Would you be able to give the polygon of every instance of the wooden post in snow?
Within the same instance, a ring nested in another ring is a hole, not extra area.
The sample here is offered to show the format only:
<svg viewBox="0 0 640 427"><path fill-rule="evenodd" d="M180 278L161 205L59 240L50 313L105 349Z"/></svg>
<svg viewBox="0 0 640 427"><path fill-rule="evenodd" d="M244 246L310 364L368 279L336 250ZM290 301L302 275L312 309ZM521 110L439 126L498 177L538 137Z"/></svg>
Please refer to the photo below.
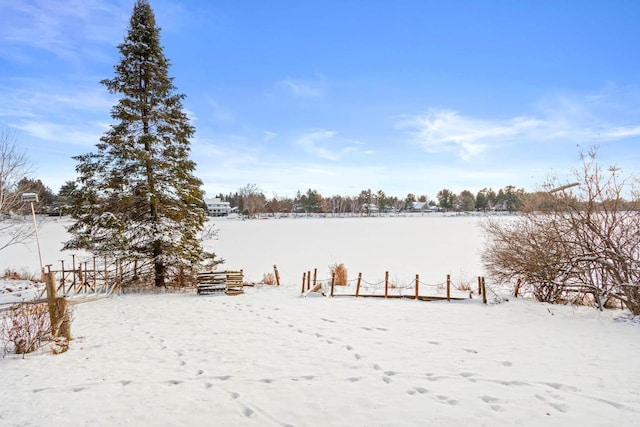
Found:
<svg viewBox="0 0 640 427"><path fill-rule="evenodd" d="M362 273L360 272L358 275L357 285L356 290L356 295L354 296L358 297L359 295L360 288L361 282Z"/></svg>
<svg viewBox="0 0 640 427"><path fill-rule="evenodd" d="M123 287L123 265L122 260L120 260L116 259L116 274L118 278L118 287L121 291Z"/></svg>
<svg viewBox="0 0 640 427"><path fill-rule="evenodd" d="M415 279L415 299L417 300L419 297L419 276L420 275L416 274Z"/></svg>
<svg viewBox="0 0 640 427"><path fill-rule="evenodd" d="M302 282L301 293L304 294L305 288L306 277L306 273L304 272L303 271Z"/></svg>
<svg viewBox="0 0 640 427"><path fill-rule="evenodd" d="M51 331L53 336L56 337L58 336L58 328L55 326L59 324L58 320L56 306L56 300L57 296L56 293L55 274L50 271L49 268L49 272L45 273L46 281L46 294L51 325L52 331Z"/></svg>
<svg viewBox="0 0 640 427"><path fill-rule="evenodd" d="M446 288L446 295L447 301L451 302L450 301L450 295L451 281L450 274L447 275Z"/></svg>
<svg viewBox="0 0 640 427"><path fill-rule="evenodd" d="M75 259L75 255L76 254L72 255L72 268L73 278L72 285L74 293L76 292L76 270Z"/></svg>
<svg viewBox="0 0 640 427"><path fill-rule="evenodd" d="M78 275L79 287L79 291L82 292L84 288L83 276L82 267L82 262L80 262L78 266Z"/></svg>
<svg viewBox="0 0 640 427"><path fill-rule="evenodd" d="M276 281L277 286L280 286L280 280L279 273L277 267L277 265L274 265L274 270Z"/></svg>
<svg viewBox="0 0 640 427"><path fill-rule="evenodd" d="M317 283L317 268L314 268L313 282L313 286L315 287Z"/></svg>
<svg viewBox="0 0 640 427"><path fill-rule="evenodd" d="M311 273L310 269L307 273L307 290L310 290L311 286L310 287L311 279Z"/></svg>
<svg viewBox="0 0 640 427"><path fill-rule="evenodd" d="M104 260L104 280L105 292L107 292L108 288L108 270L107 259L105 255Z"/></svg>
<svg viewBox="0 0 640 427"><path fill-rule="evenodd" d="M65 285L65 275L64 260L61 260L61 275L62 273L61 283L62 293L65 294L66 294Z"/></svg>
<svg viewBox="0 0 640 427"><path fill-rule="evenodd" d="M481 281L481 277L479 275L477 279L478 283L478 295L481 295L482 293Z"/></svg>
<svg viewBox="0 0 640 427"><path fill-rule="evenodd" d="M519 294L519 290L521 285L521 280L522 279L518 278L515 289L514 290L514 297L517 298Z"/></svg>
<svg viewBox="0 0 640 427"><path fill-rule="evenodd" d="M70 320L68 315L67 302L66 298L62 297L57 297L56 292L56 288L55 273L50 271L50 265L49 270L45 275L46 279L46 286L47 300L49 312L51 328L51 333L53 337L63 337L71 340L70 327Z"/></svg>
<svg viewBox="0 0 640 427"><path fill-rule="evenodd" d="M331 297L335 296L334 295L335 277L335 273L332 273L331 286Z"/></svg>
<svg viewBox="0 0 640 427"><path fill-rule="evenodd" d="M388 296L389 274L389 273L387 270L385 273L385 291L384 295L386 299Z"/></svg>
<svg viewBox="0 0 640 427"><path fill-rule="evenodd" d="M485 279L486 278L482 277L481 282L482 292L483 304L487 304L486 288L485 283Z"/></svg>
<svg viewBox="0 0 640 427"><path fill-rule="evenodd" d="M88 263L86 260L84 263L84 274L83 289L86 293L86 288L89 287L90 287L88 274Z"/></svg>
<svg viewBox="0 0 640 427"><path fill-rule="evenodd" d="M96 258L94 255L93 260L93 289L95 293L97 289L97 273Z"/></svg>

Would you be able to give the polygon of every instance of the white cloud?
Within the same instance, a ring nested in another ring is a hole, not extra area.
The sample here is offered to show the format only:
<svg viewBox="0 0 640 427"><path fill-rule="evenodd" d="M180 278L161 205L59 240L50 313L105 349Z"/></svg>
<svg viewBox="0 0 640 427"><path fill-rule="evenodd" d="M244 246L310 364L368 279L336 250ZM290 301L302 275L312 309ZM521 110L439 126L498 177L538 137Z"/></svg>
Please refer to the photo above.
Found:
<svg viewBox="0 0 640 427"><path fill-rule="evenodd" d="M617 113L608 110L606 95L590 95L578 100L565 96L548 97L535 104L536 114L499 120L465 116L454 110L429 109L426 114L415 116L406 116L396 122L396 128L408 132L415 143L427 152L437 153L450 151L466 161L486 151L500 146L523 143L535 143L551 141L574 143L587 143L596 140L611 141L640 136L640 126L637 119L631 124L620 125Z"/></svg>
<svg viewBox="0 0 640 427"><path fill-rule="evenodd" d="M25 46L48 51L59 57L69 59L77 59L93 53L92 45L107 43L112 46L114 40L120 40L122 29L126 26L127 18L130 13L130 6L123 4L78 0L58 1L36 0L31 2L17 1L2 2L3 13L12 18L3 21L0 31L0 36L5 46L2 53L13 57L26 59L20 52L20 47ZM69 22L74 22L70 27Z"/></svg>
<svg viewBox="0 0 640 427"><path fill-rule="evenodd" d="M97 144L100 138L108 129L108 125L103 123L86 123L84 127L76 125L69 125L44 121L24 121L20 123L12 125L12 127L24 132L30 136L46 141L53 142L58 142L67 144L89 146Z"/></svg>
<svg viewBox="0 0 640 427"><path fill-rule="evenodd" d="M425 150L429 152L455 151L462 158L470 158L486 150L488 146L488 140L504 139L515 135L525 128L531 126L531 122L520 118L504 123L496 122L460 116L457 112L449 110L429 110L425 115L408 118L398 123L398 128L408 130L416 142Z"/></svg>
<svg viewBox="0 0 640 427"><path fill-rule="evenodd" d="M277 86L285 90L294 96L300 98L322 98L325 94L325 84L323 80L309 81L295 79L288 77L277 83Z"/></svg>
<svg viewBox="0 0 640 427"><path fill-rule="evenodd" d="M206 101L209 112L208 117L219 123L229 123L235 121L235 116L233 112L227 108L222 106L221 104L211 97L207 95Z"/></svg>
<svg viewBox="0 0 640 427"><path fill-rule="evenodd" d="M277 135L277 133L270 131L266 130L264 131L263 132L264 138L264 142L268 142L274 139Z"/></svg>
<svg viewBox="0 0 640 427"><path fill-rule="evenodd" d="M335 150L330 150L326 145L337 134L333 131L319 129L306 133L295 140L295 145L296 145L309 153L321 158L328 160L338 160L339 158Z"/></svg>

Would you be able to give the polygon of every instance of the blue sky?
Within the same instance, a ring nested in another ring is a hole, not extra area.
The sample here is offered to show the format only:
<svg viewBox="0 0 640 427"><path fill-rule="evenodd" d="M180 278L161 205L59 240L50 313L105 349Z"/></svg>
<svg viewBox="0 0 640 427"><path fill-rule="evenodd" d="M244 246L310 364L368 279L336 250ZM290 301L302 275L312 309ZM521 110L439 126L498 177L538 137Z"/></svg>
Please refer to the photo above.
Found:
<svg viewBox="0 0 640 427"><path fill-rule="evenodd" d="M367 188L403 198L409 192L434 198L440 189L477 191L485 187L502 188L508 184L534 191L549 176L562 175L579 165L579 150L598 144L600 162L639 175L640 161L640 1L569 1L289 0L151 0L176 88L187 96L183 104L196 128L191 151L208 196L232 192L249 183L257 183L267 196L293 196L297 190L315 189L324 195L355 195ZM35 175L55 191L75 174L73 156L93 151L99 138L113 121L108 114L115 100L98 82L111 76L120 56L116 47L125 35L134 0L0 0L0 129L11 130L36 165Z"/></svg>

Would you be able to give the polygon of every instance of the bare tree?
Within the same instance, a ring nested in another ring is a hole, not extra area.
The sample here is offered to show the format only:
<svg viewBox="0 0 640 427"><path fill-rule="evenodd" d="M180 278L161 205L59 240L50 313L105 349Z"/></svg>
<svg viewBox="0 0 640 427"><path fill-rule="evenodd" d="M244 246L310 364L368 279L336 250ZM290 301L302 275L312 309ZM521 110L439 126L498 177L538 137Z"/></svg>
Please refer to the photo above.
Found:
<svg viewBox="0 0 640 427"><path fill-rule="evenodd" d="M24 205L22 201L22 195L19 190L19 182L33 171L32 164L25 153L18 145L14 134L6 130L0 130L0 250L12 245L22 243L33 235L35 231L33 225L23 221L16 221L13 217L15 212L19 211Z"/></svg>
<svg viewBox="0 0 640 427"><path fill-rule="evenodd" d="M556 182L547 183L547 192L540 192L529 198L521 215L508 221L490 220L484 227L491 239L483 255L484 266L492 277L503 282L520 281L539 301L556 302L584 300L585 294L599 309L617 299L635 314L640 314L640 198L634 177L623 178L617 168L603 169L595 160L595 149L582 156L583 164L581 169L574 172L577 183L560 185Z"/></svg>
<svg viewBox="0 0 640 427"><path fill-rule="evenodd" d="M247 184L238 191L241 197L245 211L250 218L254 216L257 213L259 213L266 203L266 198L259 187L255 184Z"/></svg>

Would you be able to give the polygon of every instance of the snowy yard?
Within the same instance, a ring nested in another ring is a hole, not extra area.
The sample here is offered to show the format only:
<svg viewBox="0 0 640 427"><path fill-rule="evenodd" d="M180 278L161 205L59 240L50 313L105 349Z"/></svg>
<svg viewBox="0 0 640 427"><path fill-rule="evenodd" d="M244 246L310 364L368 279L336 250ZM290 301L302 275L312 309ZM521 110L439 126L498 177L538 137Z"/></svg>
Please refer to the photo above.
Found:
<svg viewBox="0 0 640 427"><path fill-rule="evenodd" d="M220 239L209 243L227 261L226 268L244 268L247 279L257 281L277 263L283 287L256 287L239 296L198 296L193 294L125 295L75 306L71 349L62 355L38 354L19 357L10 354L0 359L0 425L150 425L359 426L634 425L640 415L640 366L635 361L640 353L640 325L616 312L599 312L590 308L546 305L512 298L501 304L482 305L478 299L452 302L342 298L300 297L302 272L318 267L319 277L326 278L330 264L345 263L351 279L360 272L371 281L383 279L385 269L399 282L409 281L417 272L425 281L440 282L447 275L472 278L482 274L479 258L482 240L478 217L435 217L403 218L288 219L252 221L216 220ZM66 257L58 252L64 233L60 220L42 224L43 254L46 264ZM0 269L37 266L37 255L32 248L13 248L0 254Z"/></svg>

